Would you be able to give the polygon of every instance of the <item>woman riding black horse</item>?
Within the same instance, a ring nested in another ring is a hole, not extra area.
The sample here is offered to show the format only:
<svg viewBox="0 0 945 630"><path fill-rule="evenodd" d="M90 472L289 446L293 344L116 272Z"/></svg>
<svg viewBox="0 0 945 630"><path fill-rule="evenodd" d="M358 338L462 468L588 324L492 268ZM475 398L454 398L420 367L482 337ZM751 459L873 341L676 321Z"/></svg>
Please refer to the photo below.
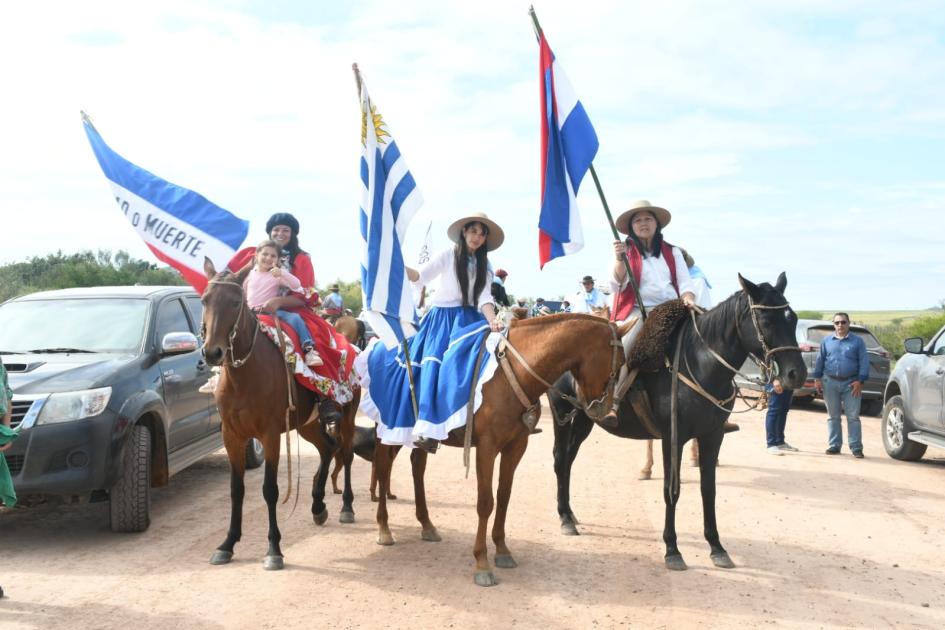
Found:
<svg viewBox="0 0 945 630"><path fill-rule="evenodd" d="M726 421L734 405L735 391L732 377L750 354L764 364L769 373L777 374L786 388L799 388L806 380L806 367L796 343L795 330L797 319L783 295L787 280L782 272L774 286L767 283L756 285L739 276L742 289L702 316L686 316L670 337L667 349L668 360L678 365L679 380L674 383L672 368L664 367L655 372L641 372L636 381L649 403L644 407L633 404L631 395L620 402L617 427L603 426L610 433L619 437L638 439L662 438L664 478L665 523L663 537L666 547L665 561L668 568L678 570L687 568L678 548L675 527L675 508L678 497L679 462L683 446L690 438L698 439L700 455L699 467L704 519L704 533L711 549L711 558L716 566L726 568L735 566L720 543L715 514L715 472ZM558 509L563 534L577 534L576 519L571 509L569 493L570 471L580 446L593 427L592 420L564 400L556 390L549 393L555 419L554 465L558 483ZM558 391L574 395L573 380L567 374L555 384ZM648 412L648 418L641 418L636 409ZM674 405L677 418L675 430L672 421Z"/></svg>

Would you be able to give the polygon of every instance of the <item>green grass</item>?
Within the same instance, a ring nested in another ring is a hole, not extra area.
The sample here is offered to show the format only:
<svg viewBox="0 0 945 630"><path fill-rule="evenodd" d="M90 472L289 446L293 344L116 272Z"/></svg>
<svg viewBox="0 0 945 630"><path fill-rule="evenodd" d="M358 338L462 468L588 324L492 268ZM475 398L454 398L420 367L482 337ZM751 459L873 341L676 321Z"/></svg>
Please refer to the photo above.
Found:
<svg viewBox="0 0 945 630"><path fill-rule="evenodd" d="M899 311L849 311L850 319L855 323L869 327L873 327L906 324L921 317L937 315L941 314L941 311L929 309L923 310ZM832 315L835 311L823 311Z"/></svg>

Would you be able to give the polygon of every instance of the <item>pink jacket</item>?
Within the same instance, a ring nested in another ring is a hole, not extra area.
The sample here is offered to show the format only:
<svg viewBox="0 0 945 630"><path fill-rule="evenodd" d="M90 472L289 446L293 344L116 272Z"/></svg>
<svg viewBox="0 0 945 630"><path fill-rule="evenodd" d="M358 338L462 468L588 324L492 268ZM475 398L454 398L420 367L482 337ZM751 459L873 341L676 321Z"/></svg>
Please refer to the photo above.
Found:
<svg viewBox="0 0 945 630"><path fill-rule="evenodd" d="M280 278L273 277L269 272L261 272L254 267L249 273L244 283L247 303L251 308L256 309L261 307L270 299L279 296L281 287L286 287L292 291L301 292L301 284L298 278L284 269Z"/></svg>

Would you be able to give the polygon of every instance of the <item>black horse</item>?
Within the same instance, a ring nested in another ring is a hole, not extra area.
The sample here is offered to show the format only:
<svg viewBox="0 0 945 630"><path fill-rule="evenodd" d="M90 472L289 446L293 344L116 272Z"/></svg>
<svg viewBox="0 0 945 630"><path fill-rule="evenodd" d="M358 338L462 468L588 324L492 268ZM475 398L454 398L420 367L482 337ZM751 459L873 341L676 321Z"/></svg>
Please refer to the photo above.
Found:
<svg viewBox="0 0 945 630"><path fill-rule="evenodd" d="M698 330L688 316L671 335L667 352L669 361L673 361L677 345L681 344L678 360L679 373L704 390L705 396L681 380L677 382L677 425L675 458L672 451L671 411L673 380L671 370L665 367L656 372L641 372L633 388L643 387L650 402L652 425L661 435L654 435L635 413L631 402L633 393L624 396L618 411L618 427L604 429L618 437L636 439L662 438L664 479L665 523L663 537L666 547L665 561L668 569L683 570L687 567L678 549L675 525L675 507L678 495L679 463L683 447L690 438L698 439L701 490L704 518L704 535L711 548L711 559L716 566L731 569L734 565L719 540L715 512L716 466L723 437L723 425L734 405L733 370L723 364L739 369L750 353L765 362L773 373L777 374L787 389L803 386L807 372L795 339L796 317L783 295L787 282L783 272L773 287L767 283L756 285L738 275L742 289L696 319ZM548 394L555 414L554 466L558 485L558 510L563 534L577 535L576 520L570 505L569 488L571 467L581 445L593 427L591 419L564 400L559 392L574 394L573 380L566 374Z"/></svg>

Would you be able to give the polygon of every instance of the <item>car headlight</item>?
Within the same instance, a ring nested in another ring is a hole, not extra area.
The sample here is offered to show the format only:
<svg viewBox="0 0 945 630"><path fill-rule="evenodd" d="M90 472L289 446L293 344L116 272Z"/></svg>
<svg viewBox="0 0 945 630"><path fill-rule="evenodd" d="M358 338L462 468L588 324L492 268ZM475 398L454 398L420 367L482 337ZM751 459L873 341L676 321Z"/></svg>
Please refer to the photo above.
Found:
<svg viewBox="0 0 945 630"><path fill-rule="evenodd" d="M49 396L42 408L37 421L37 425L66 422L95 416L103 412L110 399L112 387L104 387L95 389L53 394Z"/></svg>

